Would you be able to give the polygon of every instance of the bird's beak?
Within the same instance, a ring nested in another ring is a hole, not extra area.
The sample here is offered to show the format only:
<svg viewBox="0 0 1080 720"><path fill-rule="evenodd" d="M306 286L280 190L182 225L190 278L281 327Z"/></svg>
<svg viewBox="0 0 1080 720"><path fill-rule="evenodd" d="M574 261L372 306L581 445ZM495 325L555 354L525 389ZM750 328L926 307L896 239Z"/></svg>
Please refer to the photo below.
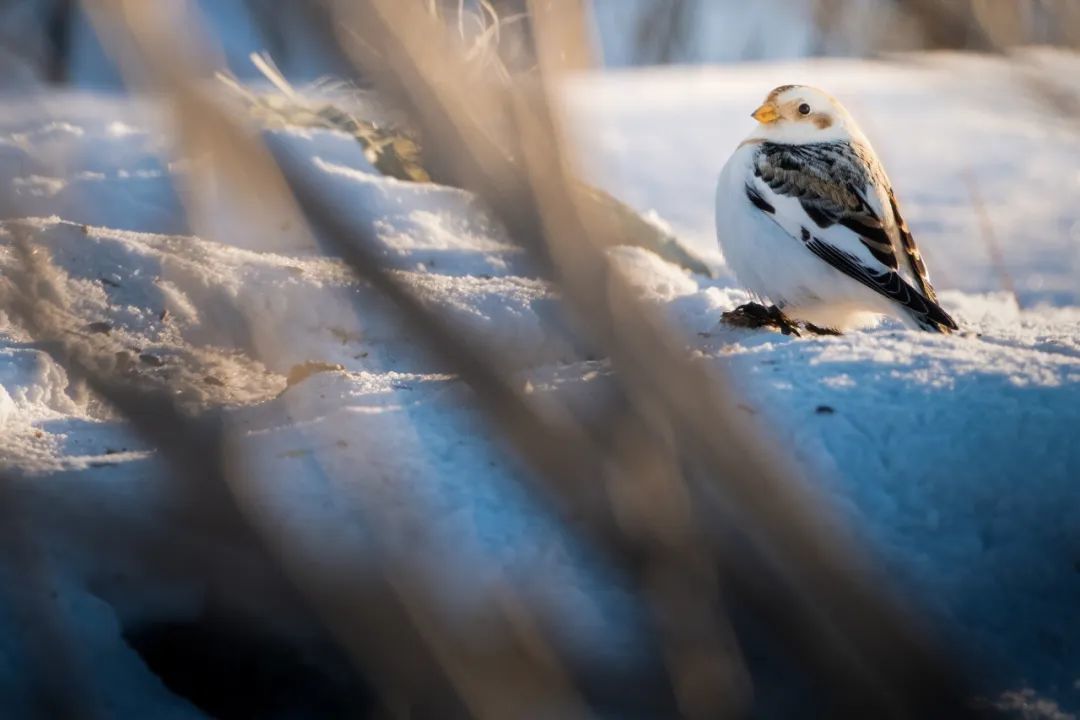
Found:
<svg viewBox="0 0 1080 720"><path fill-rule="evenodd" d="M759 107L752 113L752 117L761 123L768 124L777 121L780 117L777 107L772 103L765 103Z"/></svg>

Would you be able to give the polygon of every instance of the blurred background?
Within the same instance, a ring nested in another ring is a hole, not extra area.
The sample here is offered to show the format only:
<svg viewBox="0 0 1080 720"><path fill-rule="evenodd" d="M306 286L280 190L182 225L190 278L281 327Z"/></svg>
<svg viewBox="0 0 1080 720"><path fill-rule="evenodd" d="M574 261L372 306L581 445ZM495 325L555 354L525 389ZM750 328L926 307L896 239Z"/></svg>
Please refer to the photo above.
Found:
<svg viewBox="0 0 1080 720"><path fill-rule="evenodd" d="M592 0L588 5L597 62L606 67L772 60L814 57L866 57L901 51L952 49L987 51L1021 44L1075 47L1080 43L1080 7L1071 0L762 0L750 3L739 0ZM12 87L34 80L91 88L121 89L120 77L75 0L5 0L0 11L1 87ZM324 14L310 10L312 3L271 0L200 0L197 5L218 39L226 64L243 79L258 75L247 59L248 53L268 51L288 78L301 82L344 73L346 67L336 50L325 43ZM493 0L490 4L502 18L514 18L525 11L526 0ZM457 11L456 0L438 0L449 11ZM508 55L521 48L502 48Z"/></svg>
<svg viewBox="0 0 1080 720"><path fill-rule="evenodd" d="M1079 0L0 0L0 556L0 718L96 718L829 718L1073 720L1080 705L1080 446L1080 109ZM881 155L945 306L963 321L951 338L909 333L894 325L824 339L726 327L724 314L750 299L716 249L715 177L754 123L748 115L773 86L818 84L844 101Z"/></svg>

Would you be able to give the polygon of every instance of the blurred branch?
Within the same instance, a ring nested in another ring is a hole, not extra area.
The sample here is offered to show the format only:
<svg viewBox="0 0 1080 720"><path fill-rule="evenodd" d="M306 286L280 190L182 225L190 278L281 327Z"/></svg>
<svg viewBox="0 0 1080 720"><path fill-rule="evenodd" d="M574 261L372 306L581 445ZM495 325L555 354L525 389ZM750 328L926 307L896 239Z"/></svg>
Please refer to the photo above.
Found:
<svg viewBox="0 0 1080 720"><path fill-rule="evenodd" d="M320 576L287 562L294 578L327 618L339 637L374 677L382 677L391 689L387 694L418 695L426 685L438 687L442 675L451 685L471 714L481 717L503 718L516 707L551 705L561 708L562 717L574 716L575 699L538 637L522 629L520 612L504 618L498 631L493 617L483 652L453 640L436 619L439 615L415 576L416 568L388 563L393 573L383 590L363 586L359 581L345 581L337 574ZM295 214L293 197L280 182L281 175L265 153L193 80L201 75L189 50L168 40L159 15L138 2L103 2L93 4L104 31L128 43L122 49L138 60L139 75L157 89L167 91L173 101L189 153L198 149L216 162L213 170L242 173L230 186L244 195L257 194L260 203ZM435 348L464 347L448 326L420 304L396 278L379 267L378 259L361 244L341 242L339 248L355 268L365 268L365 277L397 303ZM383 594L371 619L356 617L359 600ZM427 655L432 666L428 678L407 667ZM506 385L491 388L497 402L516 398L516 392ZM399 621L387 626L387 616L400 615ZM466 370L485 367L481 363L471 366L464 360ZM263 347L274 346L272 338L262 340ZM343 597L329 597L331 586ZM226 159L235 167L218 167ZM119 38L115 35L125 30L129 35ZM226 477L235 486L239 479ZM524 416L535 423L535 415Z"/></svg>
<svg viewBox="0 0 1080 720"><path fill-rule="evenodd" d="M918 21L927 47L932 49L941 48L978 50L983 52L999 50L997 45L978 20L970 0L893 0L899 7ZM1003 7L1010 0L1006 0L998 5Z"/></svg>
<svg viewBox="0 0 1080 720"><path fill-rule="evenodd" d="M688 36L693 26L694 15L697 7L691 0L654 0L641 17L638 23L636 37L637 57L642 64L669 64L685 58L680 58L680 52L685 50L689 40Z"/></svg>
<svg viewBox="0 0 1080 720"><path fill-rule="evenodd" d="M969 168L964 174L972 204L976 212L982 236L987 248L989 259L997 275L1002 289L1009 293L1014 303L1019 307L1019 301L1016 291L1015 284L1004 260L988 210L983 200L975 174Z"/></svg>

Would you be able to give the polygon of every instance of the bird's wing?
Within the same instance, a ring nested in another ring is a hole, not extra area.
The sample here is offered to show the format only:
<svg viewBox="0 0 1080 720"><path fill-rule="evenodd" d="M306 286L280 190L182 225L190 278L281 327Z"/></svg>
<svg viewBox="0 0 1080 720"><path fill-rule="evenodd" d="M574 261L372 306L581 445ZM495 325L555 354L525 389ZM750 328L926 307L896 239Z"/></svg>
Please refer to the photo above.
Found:
<svg viewBox="0 0 1080 720"><path fill-rule="evenodd" d="M914 288L894 270L869 268L856 257L814 236L804 228L802 232L802 239L809 250L842 272L908 309L917 322L926 329L941 332L943 328L954 330L959 329L952 317L932 299L925 296Z"/></svg>
<svg viewBox="0 0 1080 720"><path fill-rule="evenodd" d="M788 145L761 143L753 164L754 177L746 184L747 197L757 210L769 214L786 232L828 263L866 286L906 307L918 318L923 318L955 330L955 322L938 306L913 238L900 217L887 178L869 149L853 143L839 142ZM903 277L908 271L919 288L915 288ZM904 269L899 266L898 254L905 258Z"/></svg>
<svg viewBox="0 0 1080 720"><path fill-rule="evenodd" d="M894 220L898 233L901 246L912 273L916 280L920 290L924 296L933 301L937 301L936 293L932 285L924 262L918 247L905 220L900 213L899 206L891 186L886 186L887 193Z"/></svg>
<svg viewBox="0 0 1080 720"><path fill-rule="evenodd" d="M785 206L796 205L801 212L788 213L794 219L809 221L808 228L821 235L828 235L845 244L856 240L869 256L886 268L898 270L896 250L887 226L888 216L884 210L876 188L889 183L869 150L849 142L835 142L787 145L766 142L762 144L754 160L754 175L768 192L795 202L780 204Z"/></svg>

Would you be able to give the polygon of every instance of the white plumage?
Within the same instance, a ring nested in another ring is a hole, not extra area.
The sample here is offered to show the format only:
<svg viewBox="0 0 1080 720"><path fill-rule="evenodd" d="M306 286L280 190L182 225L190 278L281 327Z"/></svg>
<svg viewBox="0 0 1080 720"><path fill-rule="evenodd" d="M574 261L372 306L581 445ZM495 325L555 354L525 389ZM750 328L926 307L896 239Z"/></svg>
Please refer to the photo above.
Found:
<svg viewBox="0 0 1080 720"><path fill-rule="evenodd" d="M889 182L870 145L849 114L837 101L823 91L804 86L785 86L772 91L754 115L760 124L740 145L722 170L717 190L716 215L718 239L726 260L741 284L760 299L771 301L789 318L839 330L863 325L882 314L895 316L910 327L942 332L957 328L951 317L940 307L915 242L903 220Z"/></svg>

